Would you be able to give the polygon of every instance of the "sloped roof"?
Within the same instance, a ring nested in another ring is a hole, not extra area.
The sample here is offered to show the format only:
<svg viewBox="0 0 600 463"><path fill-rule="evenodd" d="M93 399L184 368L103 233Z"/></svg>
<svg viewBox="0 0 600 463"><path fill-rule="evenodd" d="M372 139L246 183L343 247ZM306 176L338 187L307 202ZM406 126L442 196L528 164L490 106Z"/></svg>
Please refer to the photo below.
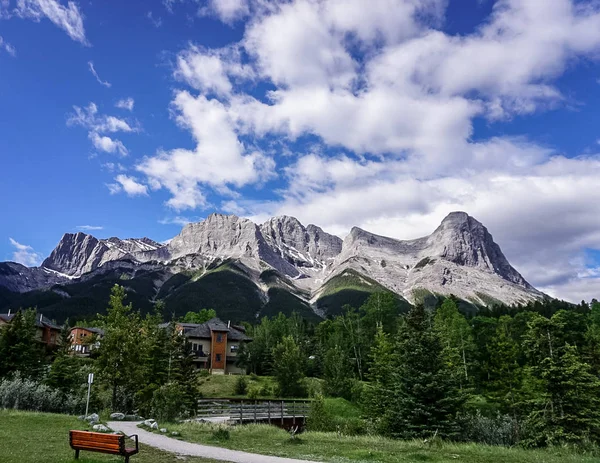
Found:
<svg viewBox="0 0 600 463"><path fill-rule="evenodd" d="M223 321L216 317L202 324L197 324L190 330L192 324L180 324L184 329L184 335L187 337L206 339L211 339L211 331L222 332L227 332L228 340L237 341L248 341L253 340L241 331L232 326L228 327Z"/></svg>
<svg viewBox="0 0 600 463"><path fill-rule="evenodd" d="M61 330L63 328L55 324L49 319L42 315L36 316L35 324L39 328L44 328L46 327L57 330ZM9 323L14 318L15 314L11 313L12 314L0 314L0 319L7 323Z"/></svg>
<svg viewBox="0 0 600 463"><path fill-rule="evenodd" d="M72 328L71 327L71 331L75 329L81 329L86 330L104 337L105 331L99 328L91 327L76 326Z"/></svg>

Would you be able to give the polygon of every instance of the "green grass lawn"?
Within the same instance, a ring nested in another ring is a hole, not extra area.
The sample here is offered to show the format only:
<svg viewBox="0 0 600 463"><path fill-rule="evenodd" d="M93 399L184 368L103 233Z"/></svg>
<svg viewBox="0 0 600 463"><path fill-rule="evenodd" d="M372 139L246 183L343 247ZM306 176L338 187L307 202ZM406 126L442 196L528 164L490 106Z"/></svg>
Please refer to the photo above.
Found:
<svg viewBox="0 0 600 463"><path fill-rule="evenodd" d="M428 443L421 441L402 441L373 436L357 436L353 437L329 433L308 432L300 435L298 440L292 440L286 431L267 425L249 425L228 427L230 434L230 439L218 439L213 434L220 426L209 424L184 423L167 425L168 429L181 432L181 439L188 441L256 453L337 463L356 462L379 462L383 463L416 462L446 463L453 462L484 463L583 463L600 462L600 458L572 453L562 449L542 450L527 450L471 444L458 444L438 442Z"/></svg>
<svg viewBox="0 0 600 463"><path fill-rule="evenodd" d="M199 378L198 383L198 390L204 398L244 398L248 395L235 395L235 385L240 375L211 375ZM266 376L246 375L248 390L253 389L260 389L265 385L273 392L276 387L276 382L274 378L270 376ZM306 378L307 387L311 390L315 388L320 389L320 384L323 380L316 378ZM266 397L260 397L257 399L266 399Z"/></svg>
<svg viewBox="0 0 600 463"><path fill-rule="evenodd" d="M85 424L72 416L29 412L0 410L0 463L76 463L123 462L123 457L81 451L79 460L74 460L74 452L69 445L69 429L88 430ZM162 452L140 444L140 453L131 457L131 463L178 463L182 461L173 454ZM189 457L184 460L190 463L205 463L213 460Z"/></svg>

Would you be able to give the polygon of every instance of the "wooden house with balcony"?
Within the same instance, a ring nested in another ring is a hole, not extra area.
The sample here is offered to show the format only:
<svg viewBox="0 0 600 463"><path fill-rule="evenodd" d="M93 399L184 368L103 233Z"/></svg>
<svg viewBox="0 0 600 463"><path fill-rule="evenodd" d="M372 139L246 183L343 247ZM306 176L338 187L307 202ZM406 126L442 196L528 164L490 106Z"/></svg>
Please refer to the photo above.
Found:
<svg viewBox="0 0 600 463"><path fill-rule="evenodd" d="M199 367L210 370L212 374L240 374L245 371L236 365L237 354L241 344L253 341L245 333L245 327L226 323L216 317L202 324L180 323L175 324L176 330L186 337L191 346L194 353L194 360Z"/></svg>
<svg viewBox="0 0 600 463"><path fill-rule="evenodd" d="M104 332L102 329L77 326L70 330L69 338L71 346L71 351L74 355L83 356L89 356L95 350L99 348L101 340L104 336Z"/></svg>
<svg viewBox="0 0 600 463"><path fill-rule="evenodd" d="M49 348L53 348L56 347L59 341L62 327L56 324L41 314L37 315L35 323L36 327L36 339L44 344ZM15 315L15 314L10 311L5 314L0 314L0 326L8 324L11 322Z"/></svg>

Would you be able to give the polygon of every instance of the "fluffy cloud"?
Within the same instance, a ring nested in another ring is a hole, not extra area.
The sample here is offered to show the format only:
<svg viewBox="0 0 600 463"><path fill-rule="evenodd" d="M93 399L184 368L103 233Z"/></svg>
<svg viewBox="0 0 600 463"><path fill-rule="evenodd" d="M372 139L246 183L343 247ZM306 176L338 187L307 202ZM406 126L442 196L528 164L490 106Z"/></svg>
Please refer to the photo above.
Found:
<svg viewBox="0 0 600 463"><path fill-rule="evenodd" d="M555 0L551 7L537 0L497 0L489 18L471 33L454 36L443 31L445 0L376 0L366 9L362 0L296 0L281 2L248 1L212 2L203 14L211 13L229 23L249 14L242 41L220 49L206 49L190 45L177 55L174 76L197 93L177 89L173 105L176 121L191 132L197 143L195 150L176 149L145 159L138 167L152 188L165 188L172 194L168 204L177 209L207 207L205 188L235 188L262 181L272 175L277 157L267 146L276 138L288 153L294 141L309 137L318 140L315 152L302 152L282 171L286 184L276 199L254 202L233 197L222 201L221 209L260 219L272 214L290 214L344 236L352 225L404 239L429 234L451 210L465 210L487 225L514 264L532 283L558 297L591 297L600 280L582 256L586 248L600 249L598 196L594 182L600 173L600 156L570 158L525 137L474 138L474 119L486 118L489 124L569 104L569 96L560 92L555 81L576 61L600 56L600 5L593 1ZM269 89L264 96L252 86L257 83Z"/></svg>
<svg viewBox="0 0 600 463"><path fill-rule="evenodd" d="M12 255L12 260L23 265L31 267L32 266L36 266L40 264L42 260L42 256L34 250L31 246L22 244L18 242L12 238L9 238L10 243L15 249Z"/></svg>
<svg viewBox="0 0 600 463"><path fill-rule="evenodd" d="M138 182L136 178L122 174L115 177L115 183L107 184L107 188L108 187L111 194L115 194L121 192L125 192L129 196L148 196L148 190L147 186L142 184Z"/></svg>
<svg viewBox="0 0 600 463"><path fill-rule="evenodd" d="M125 156L128 154L128 150L120 140L114 140L107 136L102 136L97 133L93 132L89 134L91 141L97 150L109 153L118 153L123 156Z"/></svg>
<svg viewBox="0 0 600 463"><path fill-rule="evenodd" d="M107 81L103 81L99 76L96 70L92 61L88 61L88 67L93 76L95 77L98 83L105 87L109 88L111 87L111 83Z"/></svg>
<svg viewBox="0 0 600 463"><path fill-rule="evenodd" d="M129 97L128 98L119 100L115 105L116 107L121 109L125 109L129 111L133 111L134 105L135 103L133 98Z"/></svg>
<svg viewBox="0 0 600 463"><path fill-rule="evenodd" d="M166 188L173 195L167 204L177 210L200 207L206 205L206 198L198 186L202 184L216 188L222 192L230 185L238 187L263 180L271 176L274 168L274 162L259 151L250 149L239 141L225 105L217 100L210 100L202 95L195 97L184 90L176 95L173 106L178 124L191 132L197 144L195 150L178 149L160 153L156 156L147 158L137 166L138 170L146 175L152 188Z"/></svg>
<svg viewBox="0 0 600 463"><path fill-rule="evenodd" d="M10 10L10 2L6 2L4 6L7 18L13 15L39 22L41 19L46 18L63 30L74 40L88 46L83 21L83 16L76 2L68 1L65 7L59 0L17 0L14 8Z"/></svg>

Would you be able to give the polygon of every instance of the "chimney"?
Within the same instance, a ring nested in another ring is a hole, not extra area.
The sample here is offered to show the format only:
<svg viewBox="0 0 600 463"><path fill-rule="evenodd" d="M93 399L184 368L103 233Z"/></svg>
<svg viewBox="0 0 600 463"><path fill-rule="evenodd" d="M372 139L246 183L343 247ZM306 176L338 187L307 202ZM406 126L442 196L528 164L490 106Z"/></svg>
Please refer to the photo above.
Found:
<svg viewBox="0 0 600 463"><path fill-rule="evenodd" d="M43 321L43 314L40 314L40 323L44 322Z"/></svg>
<svg viewBox="0 0 600 463"><path fill-rule="evenodd" d="M230 320L228 320L228 325L227 326L229 330L230 327Z"/></svg>
<svg viewBox="0 0 600 463"><path fill-rule="evenodd" d="M8 311L8 315L10 318L11 313L11 309L9 309Z"/></svg>

